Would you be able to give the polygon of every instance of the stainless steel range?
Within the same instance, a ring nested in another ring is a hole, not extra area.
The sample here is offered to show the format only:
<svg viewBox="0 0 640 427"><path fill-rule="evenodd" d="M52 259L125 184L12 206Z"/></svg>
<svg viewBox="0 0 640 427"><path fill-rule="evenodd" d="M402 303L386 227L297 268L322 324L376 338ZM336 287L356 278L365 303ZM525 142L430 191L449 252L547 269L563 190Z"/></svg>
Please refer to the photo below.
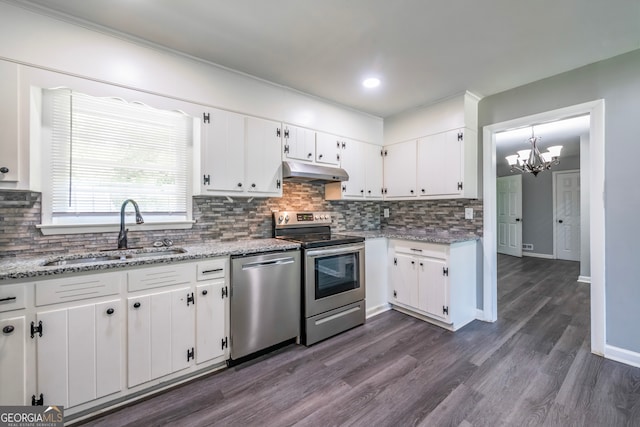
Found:
<svg viewBox="0 0 640 427"><path fill-rule="evenodd" d="M364 323L365 317L365 309L364 238L331 233L331 214L327 212L288 212L273 213L274 233L275 237L300 243L303 249L302 288L302 328L301 341L307 346Z"/></svg>

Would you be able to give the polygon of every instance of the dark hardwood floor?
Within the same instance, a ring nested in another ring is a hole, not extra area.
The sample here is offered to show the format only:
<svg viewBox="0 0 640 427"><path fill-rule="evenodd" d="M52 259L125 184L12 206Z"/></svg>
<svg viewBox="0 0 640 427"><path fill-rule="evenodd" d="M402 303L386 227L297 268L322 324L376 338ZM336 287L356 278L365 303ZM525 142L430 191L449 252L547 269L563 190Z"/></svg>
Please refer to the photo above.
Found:
<svg viewBox="0 0 640 427"><path fill-rule="evenodd" d="M309 348L291 345L267 356L205 377L89 422L96 426L139 426L144 425L219 426L410 426L640 426L640 370L590 354L589 309L589 285L576 282L579 264L572 262L500 256L498 267L499 320L495 323L474 322L453 333L394 311L387 312L370 319L365 325Z"/></svg>

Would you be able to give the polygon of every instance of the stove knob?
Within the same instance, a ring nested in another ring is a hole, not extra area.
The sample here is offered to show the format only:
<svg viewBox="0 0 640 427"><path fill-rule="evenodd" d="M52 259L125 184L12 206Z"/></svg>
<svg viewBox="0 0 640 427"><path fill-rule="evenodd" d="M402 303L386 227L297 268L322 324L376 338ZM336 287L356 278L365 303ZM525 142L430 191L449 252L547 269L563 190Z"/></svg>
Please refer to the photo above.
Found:
<svg viewBox="0 0 640 427"><path fill-rule="evenodd" d="M327 215L326 218L328 220L332 219L331 218L330 215Z"/></svg>
<svg viewBox="0 0 640 427"><path fill-rule="evenodd" d="M323 220L326 220L327 218L326 214L325 216L324 214L322 217Z"/></svg>
<svg viewBox="0 0 640 427"><path fill-rule="evenodd" d="M284 219L282 215L280 215L278 219L280 224L281 222L282 224L283 219Z"/></svg>
<svg viewBox="0 0 640 427"><path fill-rule="evenodd" d="M319 220L320 218L320 216L316 215L315 218L315 220Z"/></svg>
<svg viewBox="0 0 640 427"><path fill-rule="evenodd" d="M285 223L288 223L289 221L289 217L287 214L285 217Z"/></svg>

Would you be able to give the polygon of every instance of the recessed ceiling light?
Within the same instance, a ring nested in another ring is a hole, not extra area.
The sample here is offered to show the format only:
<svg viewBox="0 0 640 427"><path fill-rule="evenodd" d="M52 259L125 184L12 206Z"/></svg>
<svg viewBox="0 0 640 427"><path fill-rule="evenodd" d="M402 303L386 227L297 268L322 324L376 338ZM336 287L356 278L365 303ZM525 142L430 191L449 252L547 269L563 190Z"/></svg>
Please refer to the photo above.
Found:
<svg viewBox="0 0 640 427"><path fill-rule="evenodd" d="M379 86L380 84L380 80L377 78L366 78L362 83L365 88L374 88Z"/></svg>

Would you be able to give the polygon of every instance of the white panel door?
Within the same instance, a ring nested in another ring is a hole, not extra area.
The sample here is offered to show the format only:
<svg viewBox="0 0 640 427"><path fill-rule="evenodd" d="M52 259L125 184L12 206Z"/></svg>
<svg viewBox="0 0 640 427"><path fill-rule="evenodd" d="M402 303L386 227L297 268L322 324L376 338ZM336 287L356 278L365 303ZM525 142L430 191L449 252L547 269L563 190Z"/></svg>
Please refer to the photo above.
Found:
<svg viewBox="0 0 640 427"><path fill-rule="evenodd" d="M300 160L312 162L315 157L315 147L316 135L315 131L290 125L285 125L283 135L283 154L284 158L289 159Z"/></svg>
<svg viewBox="0 0 640 427"><path fill-rule="evenodd" d="M122 362L121 358L122 350L122 332L123 322L125 318L121 300L114 300L95 305L96 338L96 397L99 398L117 392L121 390L121 384Z"/></svg>
<svg viewBox="0 0 640 427"><path fill-rule="evenodd" d="M190 366L195 355L195 338L194 334L195 316L195 297L190 288L183 288L171 292L171 360L171 370L174 372L184 369ZM194 356L187 356L191 352L192 350Z"/></svg>
<svg viewBox="0 0 640 427"><path fill-rule="evenodd" d="M418 277L419 309L435 317L445 320L448 318L448 281L442 269L446 268L446 260L433 258L417 258L419 274ZM447 308L445 313L444 307Z"/></svg>
<svg viewBox="0 0 640 427"><path fill-rule="evenodd" d="M69 375L68 379L69 395L69 406L74 406L92 400L96 398L96 351L95 304L71 308L68 311L68 365Z"/></svg>
<svg viewBox="0 0 640 427"><path fill-rule="evenodd" d="M244 116L221 110L209 110L209 123L203 123L202 169L204 176L210 178L206 183L203 179L202 191L243 191L244 181L245 120Z"/></svg>
<svg viewBox="0 0 640 427"><path fill-rule="evenodd" d="M282 171L281 136L279 136L280 124L276 122L250 117L247 117L246 138L246 178L245 183L248 191L253 193L270 194L279 197L282 193Z"/></svg>
<svg viewBox="0 0 640 427"><path fill-rule="evenodd" d="M396 198L416 197L416 141L409 141L407 142L395 144L384 147L384 181L385 193L384 197L389 199Z"/></svg>
<svg viewBox="0 0 640 427"><path fill-rule="evenodd" d="M62 405L69 408L68 393L68 363L67 309L58 310L36 313L36 324L42 320L43 326L43 332L41 337L37 334L35 335L36 343L37 392L35 394L37 398L42 394L44 405Z"/></svg>
<svg viewBox="0 0 640 427"><path fill-rule="evenodd" d="M367 145L357 141L345 140L344 148L341 149L341 167L346 170L349 176L348 181L342 182L341 187L343 196L353 198L360 198L364 197L365 189L365 170L366 166L364 162L363 145Z"/></svg>
<svg viewBox="0 0 640 427"><path fill-rule="evenodd" d="M151 311L150 302L150 296L133 297L128 298L127 302L128 306L127 332L127 351L128 387L132 387L151 380L151 322L150 315Z"/></svg>
<svg viewBox="0 0 640 427"><path fill-rule="evenodd" d="M159 378L172 372L172 330L172 296L170 291L150 295L150 319L151 325L150 329L151 359L151 379Z"/></svg>
<svg viewBox="0 0 640 427"><path fill-rule="evenodd" d="M196 307L196 363L199 364L225 355L225 351L222 347L222 342L226 335L225 318L225 299L222 292L225 285L225 280L219 280L197 286Z"/></svg>
<svg viewBox="0 0 640 427"><path fill-rule="evenodd" d="M18 116L19 112L18 81L18 65L5 61L0 61L0 95L2 102L0 105L0 168L5 168L6 172L0 172L0 182L13 182L18 181L19 177L18 169L19 165L19 121Z"/></svg>
<svg viewBox="0 0 640 427"><path fill-rule="evenodd" d="M366 143L362 143L362 149L361 151L364 157L365 180L365 198L381 199L383 195L383 157L381 153L382 147L375 145Z"/></svg>
<svg viewBox="0 0 640 427"><path fill-rule="evenodd" d="M317 163L326 164L332 166L338 166L340 163L340 151L341 143L346 141L334 135L318 132L316 134L316 146L315 159Z"/></svg>
<svg viewBox="0 0 640 427"><path fill-rule="evenodd" d="M0 363L0 375L2 386L0 386L0 405L13 405L22 406L27 404L26 397L26 344L27 334L25 326L25 316L18 316L16 317L0 320Z"/></svg>
<svg viewBox="0 0 640 427"><path fill-rule="evenodd" d="M390 302L401 304L411 307L418 308L418 292L417 263L414 257L400 253L395 253L392 258L389 270Z"/></svg>
<svg viewBox="0 0 640 427"><path fill-rule="evenodd" d="M522 175L518 174L509 176L497 178L497 247L498 253L519 257L522 257Z"/></svg>
<svg viewBox="0 0 640 427"><path fill-rule="evenodd" d="M418 158L417 175L418 196L438 196L459 194L463 191L457 187L462 183L462 141L457 140L458 131L450 131L418 139L417 158Z"/></svg>
<svg viewBox="0 0 640 427"><path fill-rule="evenodd" d="M556 259L575 261L580 261L580 172L555 172L555 204L556 220L555 224L556 248Z"/></svg>

